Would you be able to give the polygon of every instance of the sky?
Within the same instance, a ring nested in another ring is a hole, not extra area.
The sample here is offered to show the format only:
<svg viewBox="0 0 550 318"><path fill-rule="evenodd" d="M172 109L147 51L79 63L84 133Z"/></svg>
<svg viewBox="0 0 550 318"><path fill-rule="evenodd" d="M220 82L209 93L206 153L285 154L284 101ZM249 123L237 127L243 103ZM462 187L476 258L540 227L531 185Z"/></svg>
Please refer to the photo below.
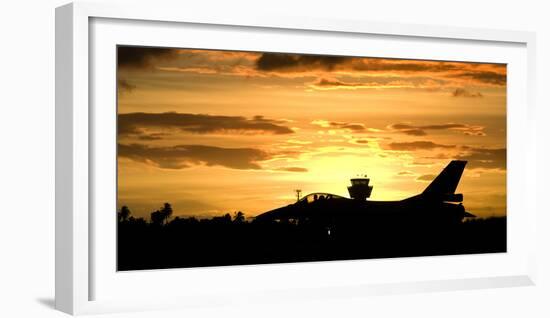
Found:
<svg viewBox="0 0 550 318"><path fill-rule="evenodd" d="M506 215L506 64L497 64L276 53L134 47L118 46L117 51L118 141L118 206L127 205L134 216L147 218L166 201L172 204L175 216L193 216L201 218L241 211L248 217L297 201L295 190L300 189L304 195L315 192L328 192L348 197L349 178L367 174L374 188L370 200L399 200L420 193L452 159L468 160L467 166L456 193L463 193L465 210L481 217Z"/></svg>

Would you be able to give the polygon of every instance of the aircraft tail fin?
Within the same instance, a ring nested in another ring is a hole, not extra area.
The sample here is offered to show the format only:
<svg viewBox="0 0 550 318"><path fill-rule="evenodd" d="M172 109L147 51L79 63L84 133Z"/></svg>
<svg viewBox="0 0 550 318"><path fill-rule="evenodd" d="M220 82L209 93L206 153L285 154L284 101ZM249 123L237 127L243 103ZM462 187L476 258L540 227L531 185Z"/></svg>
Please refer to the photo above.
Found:
<svg viewBox="0 0 550 318"><path fill-rule="evenodd" d="M462 202L462 194L454 194L466 165L467 161L457 160L453 160L443 170L428 186L421 195L440 198L444 201L458 202Z"/></svg>

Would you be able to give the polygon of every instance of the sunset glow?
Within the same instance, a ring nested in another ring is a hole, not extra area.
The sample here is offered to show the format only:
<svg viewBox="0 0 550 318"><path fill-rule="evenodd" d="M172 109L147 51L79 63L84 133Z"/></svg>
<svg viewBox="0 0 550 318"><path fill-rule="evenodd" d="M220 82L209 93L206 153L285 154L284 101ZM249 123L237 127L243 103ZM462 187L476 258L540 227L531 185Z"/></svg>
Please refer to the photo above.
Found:
<svg viewBox="0 0 550 318"><path fill-rule="evenodd" d="M174 208L173 215L205 217L241 211L248 217L297 201L294 189L301 189L304 195L313 192L328 192L348 197L347 187L352 176L367 174L374 188L370 200L398 200L420 193L452 159L468 160L467 166L457 192L464 194L464 205L467 210L481 217L506 215L506 65L331 56L174 49L118 47L118 206L127 205L135 216L148 218L150 213L168 201Z"/></svg>

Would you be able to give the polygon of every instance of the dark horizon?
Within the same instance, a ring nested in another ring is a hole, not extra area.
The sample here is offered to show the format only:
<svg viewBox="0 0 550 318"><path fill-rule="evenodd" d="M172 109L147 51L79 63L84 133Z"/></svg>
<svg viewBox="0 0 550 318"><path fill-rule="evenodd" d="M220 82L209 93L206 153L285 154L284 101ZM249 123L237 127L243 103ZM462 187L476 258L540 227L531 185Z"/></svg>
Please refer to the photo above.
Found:
<svg viewBox="0 0 550 318"><path fill-rule="evenodd" d="M131 212L123 218L119 210L117 238L117 271L135 270L243 265L345 260L473 254L506 252L506 216L470 219L455 225L440 226L433 220L424 220L413 225L398 222L382 225L378 224L372 225L351 222L339 231L333 230L329 233L326 228L314 223L302 224L287 222L256 222L237 212L204 219L175 217L165 219L161 208L156 212L162 212L149 223L143 218L133 218Z"/></svg>

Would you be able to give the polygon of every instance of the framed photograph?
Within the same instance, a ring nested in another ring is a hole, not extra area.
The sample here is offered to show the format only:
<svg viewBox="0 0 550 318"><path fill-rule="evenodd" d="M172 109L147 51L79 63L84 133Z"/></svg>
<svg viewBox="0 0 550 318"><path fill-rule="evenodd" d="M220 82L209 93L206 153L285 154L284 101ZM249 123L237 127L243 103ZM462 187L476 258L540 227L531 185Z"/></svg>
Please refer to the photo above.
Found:
<svg viewBox="0 0 550 318"><path fill-rule="evenodd" d="M466 29L358 21L304 20L286 17L210 16L175 8L119 7L94 4L70 4L56 10L56 309L74 314L232 303L244 298L261 302L447 290L534 285L535 249L535 216L534 117L533 102L534 34L526 32Z"/></svg>

